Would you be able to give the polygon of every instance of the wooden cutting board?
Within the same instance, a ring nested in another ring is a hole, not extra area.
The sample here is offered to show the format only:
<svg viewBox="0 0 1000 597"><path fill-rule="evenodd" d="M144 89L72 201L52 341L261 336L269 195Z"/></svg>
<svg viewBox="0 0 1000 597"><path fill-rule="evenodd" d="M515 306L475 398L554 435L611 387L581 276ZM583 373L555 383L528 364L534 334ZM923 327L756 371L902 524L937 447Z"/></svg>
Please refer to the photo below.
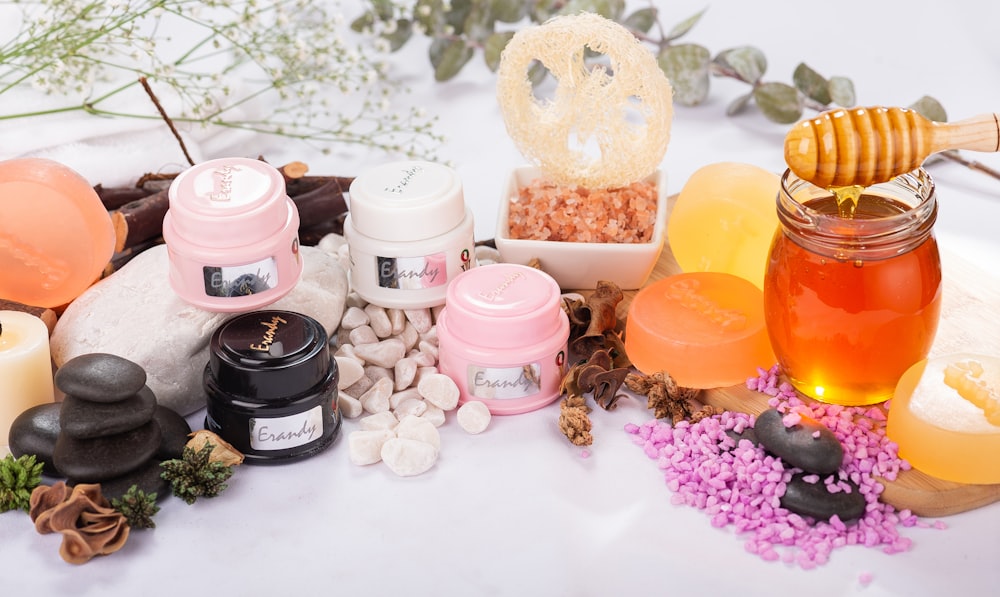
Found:
<svg viewBox="0 0 1000 597"><path fill-rule="evenodd" d="M931 357L964 351L1000 356L1000 320L996 317L1000 309L1000 279L992 277L941 247L944 285L941 318ZM885 488L881 499L898 510L907 509L920 516L932 517L945 516L981 507L1000 500L1000 484L982 485L962 484L935 478L914 469L902 472L894 481L882 480ZM756 415L766 409L769 396L749 390L743 384L731 387L706 390L702 395L703 402L727 409ZM665 246L647 284L681 271L669 248ZM628 304L636 292L625 292L626 298L619 306L618 315L623 319L627 314ZM982 455L990 459L998 455Z"/></svg>

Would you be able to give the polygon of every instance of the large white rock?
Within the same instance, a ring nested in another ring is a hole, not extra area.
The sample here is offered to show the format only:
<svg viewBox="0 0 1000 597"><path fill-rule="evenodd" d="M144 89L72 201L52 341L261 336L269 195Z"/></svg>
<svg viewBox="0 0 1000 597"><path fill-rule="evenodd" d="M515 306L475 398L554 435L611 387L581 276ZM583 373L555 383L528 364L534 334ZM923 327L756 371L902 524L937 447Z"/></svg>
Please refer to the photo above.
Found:
<svg viewBox="0 0 1000 597"><path fill-rule="evenodd" d="M216 327L234 314L209 312L186 303L173 292L168 281L168 258L165 244L143 251L117 272L94 285L72 302L58 320L50 340L52 357L57 366L79 355L97 352L111 353L128 359L142 366L147 374L147 384L157 397L158 403L186 416L204 407L207 400L202 383L204 369L208 362L210 338ZM302 246L304 265L302 278L287 296L261 309L282 309L309 315L321 323L330 335L335 332L343 313L349 285L347 275L335 256L314 247Z"/></svg>

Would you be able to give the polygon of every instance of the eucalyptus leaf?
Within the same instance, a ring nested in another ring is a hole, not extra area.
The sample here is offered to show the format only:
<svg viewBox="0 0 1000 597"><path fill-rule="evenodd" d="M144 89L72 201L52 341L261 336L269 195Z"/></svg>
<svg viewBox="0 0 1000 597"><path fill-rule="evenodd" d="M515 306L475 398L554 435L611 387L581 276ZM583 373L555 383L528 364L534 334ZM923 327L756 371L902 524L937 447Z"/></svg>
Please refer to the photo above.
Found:
<svg viewBox="0 0 1000 597"><path fill-rule="evenodd" d="M393 18L394 6L392 0L369 0L375 12L380 20L387 20Z"/></svg>
<svg viewBox="0 0 1000 597"><path fill-rule="evenodd" d="M450 81L472 57L474 53L473 49L461 40L438 37L433 40L429 49L430 60L434 68L435 81Z"/></svg>
<svg viewBox="0 0 1000 597"><path fill-rule="evenodd" d="M909 107L930 120L937 122L947 122L947 115L943 106L934 98L925 95L909 106Z"/></svg>
<svg viewBox="0 0 1000 597"><path fill-rule="evenodd" d="M412 37L413 29L412 22L401 18L397 23L396 29L393 33L382 36L390 43L390 51L395 52L405 45L408 40Z"/></svg>
<svg viewBox="0 0 1000 597"><path fill-rule="evenodd" d="M652 7L637 10L630 14L622 23L625 27L633 31L640 31L647 34L656 22L657 14L658 11Z"/></svg>
<svg viewBox="0 0 1000 597"><path fill-rule="evenodd" d="M445 18L441 0L418 0L413 9L414 19L430 37L439 32L440 33L445 23Z"/></svg>
<svg viewBox="0 0 1000 597"><path fill-rule="evenodd" d="M750 92L737 97L728 104L726 111L727 116L734 116L742 112L749 103L750 100L753 96L754 93Z"/></svg>
<svg viewBox="0 0 1000 597"><path fill-rule="evenodd" d="M480 44L484 43L487 38L494 32L494 19L489 7L486 3L480 2L476 2L470 7L462 31L468 39Z"/></svg>
<svg viewBox="0 0 1000 597"><path fill-rule="evenodd" d="M529 16L532 22L537 23L543 23L556 14L562 5L562 0L538 0L533 3L529 3Z"/></svg>
<svg viewBox="0 0 1000 597"><path fill-rule="evenodd" d="M669 47L658 56L658 64L669 79L674 92L673 100L682 105L691 106L699 104L708 96L710 85L710 75L711 55L709 50L702 46L694 44L682 44Z"/></svg>
<svg viewBox="0 0 1000 597"><path fill-rule="evenodd" d="M498 21L506 23L516 23L523 19L528 13L528 7L529 3L521 0L490 0L489 5L490 11L494 18Z"/></svg>
<svg viewBox="0 0 1000 597"><path fill-rule="evenodd" d="M793 82L795 87L807 97L815 101L824 106L829 105L832 100L829 88L828 81L820 74L804 63L799 63L793 73Z"/></svg>
<svg viewBox="0 0 1000 597"><path fill-rule="evenodd" d="M792 124L801 118L803 110L802 102L798 92L794 87L783 83L773 82L767 82L756 86L753 91L754 100L764 115L771 121L784 124Z"/></svg>
<svg viewBox="0 0 1000 597"><path fill-rule="evenodd" d="M742 46L726 50L717 55L714 62L725 70L732 72L742 81L753 84L758 82L766 70L767 64L766 58L760 50L752 46Z"/></svg>
<svg viewBox="0 0 1000 597"><path fill-rule="evenodd" d="M832 102L839 106L848 107L853 107L856 103L856 97L853 82L848 78L840 76L834 76L830 78L828 86Z"/></svg>
<svg viewBox="0 0 1000 597"><path fill-rule="evenodd" d="M707 8L705 8L674 26L667 34L664 39L664 41L669 42L678 39L690 31L698 22L707 10Z"/></svg>
<svg viewBox="0 0 1000 597"><path fill-rule="evenodd" d="M625 8L625 0L570 0L557 12L560 14L576 14L582 12L596 13L606 18L617 21L623 15Z"/></svg>
<svg viewBox="0 0 1000 597"><path fill-rule="evenodd" d="M451 0L449 10L445 11L441 9L444 15L444 23L452 28L455 35L462 35L465 31L465 25L469 15L473 8L473 0Z"/></svg>
<svg viewBox="0 0 1000 597"><path fill-rule="evenodd" d="M485 62L490 70L494 72L498 69L502 53L507 44L513 36L515 32L509 31L507 32L501 32L493 33L486 41L483 48Z"/></svg>

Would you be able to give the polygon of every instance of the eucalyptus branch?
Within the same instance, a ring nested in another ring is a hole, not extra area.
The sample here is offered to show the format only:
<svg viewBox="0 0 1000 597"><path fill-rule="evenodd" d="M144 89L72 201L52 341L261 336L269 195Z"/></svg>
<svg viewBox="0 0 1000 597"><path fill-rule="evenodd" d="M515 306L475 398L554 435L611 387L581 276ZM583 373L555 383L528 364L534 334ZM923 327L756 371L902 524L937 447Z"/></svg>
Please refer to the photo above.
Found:
<svg viewBox="0 0 1000 597"><path fill-rule="evenodd" d="M455 77L480 49L490 70L497 70L503 49L518 27L542 23L556 15L586 11L596 13L622 24L653 52L661 68L672 82L675 103L686 106L696 106L708 99L712 78L730 78L746 84L749 90L731 101L726 110L728 116L744 113L752 104L770 121L781 124L791 124L801 119L807 110L819 112L838 106L850 107L857 103L853 81L843 76L825 77L801 62L792 73L792 83L766 80L767 58L760 49L749 45L727 49L714 54L704 46L685 40L706 12L706 8L668 28L663 23L662 12L653 0L648 0L646 5L627 14L624 0L368 0L366 10L351 23L352 28L375 38L394 51L399 51L418 31L431 39L430 60L436 80L444 81ZM933 121L947 120L944 108L933 97L924 96L909 106ZM964 159L955 151L943 157L998 178L997 173L979 163ZM533 69L530 75L534 85L545 79L545 69Z"/></svg>

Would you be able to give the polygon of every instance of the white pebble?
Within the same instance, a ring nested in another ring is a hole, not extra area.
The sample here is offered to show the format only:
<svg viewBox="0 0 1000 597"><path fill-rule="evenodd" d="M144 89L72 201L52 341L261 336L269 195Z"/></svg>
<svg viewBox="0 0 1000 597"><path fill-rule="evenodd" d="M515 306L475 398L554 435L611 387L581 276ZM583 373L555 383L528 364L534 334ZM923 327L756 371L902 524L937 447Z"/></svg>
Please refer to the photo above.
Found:
<svg viewBox="0 0 1000 597"><path fill-rule="evenodd" d="M404 357L406 351L402 341L394 338L389 338L373 344L357 345L353 348L355 353L366 362L389 368L393 367L398 360Z"/></svg>
<svg viewBox="0 0 1000 597"><path fill-rule="evenodd" d="M370 389L362 395L359 399L365 411L373 414L389 410L389 398L392 393L393 383L391 379L387 378L383 378L376 381Z"/></svg>
<svg viewBox="0 0 1000 597"><path fill-rule="evenodd" d="M416 364L421 367L434 367L437 363L436 355L429 352L419 351L420 350L414 352L413 359Z"/></svg>
<svg viewBox="0 0 1000 597"><path fill-rule="evenodd" d="M368 303L365 299L360 296L357 292L351 291L353 292L349 292L346 298L346 305L349 307L357 307L363 309Z"/></svg>
<svg viewBox="0 0 1000 597"><path fill-rule="evenodd" d="M441 441L439 430L431 422L418 416L408 416L400 419L399 423L395 430L396 437L416 440L428 443L432 445L440 451Z"/></svg>
<svg viewBox="0 0 1000 597"><path fill-rule="evenodd" d="M346 357L357 361L362 364L364 364L364 359L357 355L353 345L349 343L341 343L335 352L334 356L339 357Z"/></svg>
<svg viewBox="0 0 1000 597"><path fill-rule="evenodd" d="M391 326L391 335L398 335L402 333L407 323L405 315L402 309L390 308L386 310Z"/></svg>
<svg viewBox="0 0 1000 597"><path fill-rule="evenodd" d="M358 399L373 386L373 381L366 376L362 376L358 381L342 390L342 392Z"/></svg>
<svg viewBox="0 0 1000 597"><path fill-rule="evenodd" d="M426 442L405 438L391 438L381 446L381 459L397 476L413 476L421 474L432 468L438 457L438 449Z"/></svg>
<svg viewBox="0 0 1000 597"><path fill-rule="evenodd" d="M446 411L454 409L458 403L460 391L457 385L449 376L439 373L424 376L418 383L417 388L422 397L430 403Z"/></svg>
<svg viewBox="0 0 1000 597"><path fill-rule="evenodd" d="M387 378L392 379L393 375L392 370L388 368L375 365L366 365L364 369L366 377L367 377L374 382L380 379Z"/></svg>
<svg viewBox="0 0 1000 597"><path fill-rule="evenodd" d="M417 398L409 398L399 402L392 410L396 417L400 420L408 416L413 416L420 417L426 410L428 405L423 399Z"/></svg>
<svg viewBox="0 0 1000 597"><path fill-rule="evenodd" d="M434 366L425 366L418 368L413 384L418 385L421 380L430 375L433 375L439 373L439 370Z"/></svg>
<svg viewBox="0 0 1000 597"><path fill-rule="evenodd" d="M345 237L338 234L330 233L321 238L316 247L332 255L336 255L337 251L343 246L348 245Z"/></svg>
<svg viewBox="0 0 1000 597"><path fill-rule="evenodd" d="M399 422L395 414L387 410L366 416L360 419L359 424L360 428L364 430L376 430L380 429L387 430L393 430L398 426Z"/></svg>
<svg viewBox="0 0 1000 597"><path fill-rule="evenodd" d="M432 328L433 322L430 309L425 308L423 309L408 309L404 310L405 316L413 325L420 334L426 333Z"/></svg>
<svg viewBox="0 0 1000 597"><path fill-rule="evenodd" d="M457 409L456 417L459 425L462 429L471 434L477 434L483 432L489 426L492 417L491 413L486 405L480 401L472 400L464 404Z"/></svg>
<svg viewBox="0 0 1000 597"><path fill-rule="evenodd" d="M436 361L437 361L439 354L438 348L436 344L430 342L425 340L421 340L418 344L418 348L420 352L428 354Z"/></svg>
<svg viewBox="0 0 1000 597"><path fill-rule="evenodd" d="M361 345L374 344L379 342L379 338L374 330L368 325L362 325L350 331L349 336L349 340L356 348Z"/></svg>
<svg viewBox="0 0 1000 597"><path fill-rule="evenodd" d="M477 265L484 265L501 262L501 256L499 250L485 245L475 246L475 254L477 262Z"/></svg>
<svg viewBox="0 0 1000 597"><path fill-rule="evenodd" d="M349 395L343 392L338 392L338 407L344 417L352 419L359 417L363 413L363 408L360 401L356 398Z"/></svg>
<svg viewBox="0 0 1000 597"><path fill-rule="evenodd" d="M363 309L369 318L369 324L379 338L382 339L389 337L392 333L392 325L386 312L385 308L370 304Z"/></svg>
<svg viewBox="0 0 1000 597"><path fill-rule="evenodd" d="M350 307L345 310L341 320L341 327L345 329L350 330L369 324L369 319L368 315L363 309L356 307Z"/></svg>
<svg viewBox="0 0 1000 597"><path fill-rule="evenodd" d="M402 340L407 351L411 350L416 346L419 339L419 333L411 323L407 321L404 326L403 329L396 337Z"/></svg>
<svg viewBox="0 0 1000 597"><path fill-rule="evenodd" d="M334 356L336 362L339 374L338 385L338 389L342 390L354 384L364 376L364 367L360 362L353 358L342 356Z"/></svg>
<svg viewBox="0 0 1000 597"><path fill-rule="evenodd" d="M390 397L390 407L393 411L398 408L399 404L406 400L411 399L422 400L421 396L415 387L411 387L395 393Z"/></svg>
<svg viewBox="0 0 1000 597"><path fill-rule="evenodd" d="M348 451L351 462L362 466L377 463L382 459L382 450L385 444L395 438L393 431L384 430L356 430L348 434Z"/></svg>
<svg viewBox="0 0 1000 597"><path fill-rule="evenodd" d="M446 423L446 413L440 408L428 403L425 412L420 416L423 418L431 422L436 427L440 427Z"/></svg>
<svg viewBox="0 0 1000 597"><path fill-rule="evenodd" d="M417 370L418 366L413 358L405 357L396 362L394 369L395 390L400 391L409 387L413 383Z"/></svg>

